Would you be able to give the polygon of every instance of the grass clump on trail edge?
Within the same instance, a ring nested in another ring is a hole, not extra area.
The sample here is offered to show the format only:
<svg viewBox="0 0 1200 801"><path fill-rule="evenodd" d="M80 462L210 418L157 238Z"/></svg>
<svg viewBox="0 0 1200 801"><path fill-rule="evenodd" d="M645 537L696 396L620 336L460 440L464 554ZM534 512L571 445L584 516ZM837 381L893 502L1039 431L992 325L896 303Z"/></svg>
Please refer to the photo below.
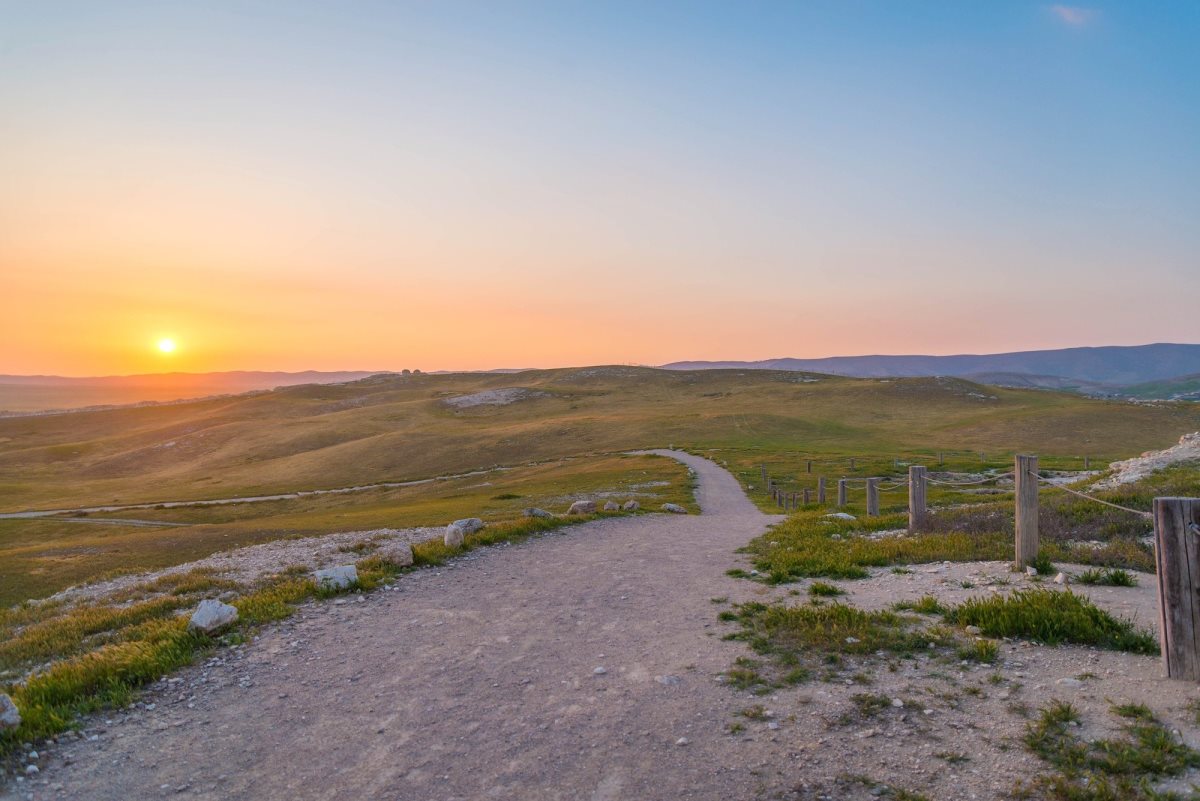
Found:
<svg viewBox="0 0 1200 801"><path fill-rule="evenodd" d="M1177 776L1192 768L1200 767L1200 754L1181 742L1142 705L1114 706L1113 713L1127 721L1122 727L1123 738L1084 740L1079 734L1080 717L1073 705L1056 700L1042 710L1037 720L1028 726L1024 739L1027 748L1055 769L1054 773L1038 777L1029 784L1020 784L1013 793L1016 798L1044 798L1056 801L1148 801L1184 797L1175 794L1158 792L1152 787L1151 780Z"/></svg>
<svg viewBox="0 0 1200 801"><path fill-rule="evenodd" d="M771 658L779 669L778 681L772 681L765 675L763 666L755 661L753 676L745 676L746 660L739 658L734 669L727 672L728 682L740 689L748 688L761 694L777 687L800 683L810 679L819 662L827 666L841 666L844 657L868 658L881 652L893 656L906 656L953 643L953 633L944 626L921 627L919 619L905 617L889 611L865 611L840 602L791 606L750 602L722 612L720 619L741 625L741 629L727 638L746 641L755 652Z"/></svg>
<svg viewBox="0 0 1200 801"><path fill-rule="evenodd" d="M1093 568L1085 571L1077 577L1079 583L1087 585L1096 585L1130 587L1137 586L1137 578L1127 570L1117 568L1099 569Z"/></svg>
<svg viewBox="0 0 1200 801"><path fill-rule="evenodd" d="M1113 617L1087 599L1068 590L1059 591L1037 588L1029 590L1019 590L1006 597L973 598L950 610L946 616L947 622L963 625L976 625L984 635L995 637L1016 637L1035 640L1050 646L1065 643L1095 646L1147 655L1158 654L1159 648L1153 636L1137 629L1130 621Z"/></svg>
<svg viewBox="0 0 1200 801"><path fill-rule="evenodd" d="M860 579L869 576L867 568L940 561L997 560L1011 558L1011 538L998 533L978 534L950 532L871 538L863 534L904 528L907 518L902 515L890 515L858 520L843 520L824 517L822 512L803 512L793 516L750 543L747 549L754 559L755 568L771 583L783 583L806 577L818 577L840 579Z"/></svg>

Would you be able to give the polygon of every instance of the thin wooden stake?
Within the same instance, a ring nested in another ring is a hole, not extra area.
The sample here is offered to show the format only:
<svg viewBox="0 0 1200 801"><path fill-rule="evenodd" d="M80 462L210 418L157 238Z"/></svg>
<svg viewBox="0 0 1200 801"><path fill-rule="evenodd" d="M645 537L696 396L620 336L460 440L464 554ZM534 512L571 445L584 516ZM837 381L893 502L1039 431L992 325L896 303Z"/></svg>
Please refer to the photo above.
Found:
<svg viewBox="0 0 1200 801"><path fill-rule="evenodd" d="M911 465L909 469L909 514L908 529L909 533L916 533L924 529L927 513L926 486L927 468L922 465Z"/></svg>
<svg viewBox="0 0 1200 801"><path fill-rule="evenodd" d="M1164 673L1169 678L1200 682L1200 596L1196 593L1200 585L1200 498L1154 498L1154 510L1160 644Z"/></svg>
<svg viewBox="0 0 1200 801"><path fill-rule="evenodd" d="M812 462L813 461L809 460L806 463L806 472L811 474L812 470Z"/></svg>
<svg viewBox="0 0 1200 801"><path fill-rule="evenodd" d="M1038 513L1038 457L1017 455L1015 459L1014 469L1016 502L1015 523L1015 562L1017 569L1023 569L1036 560L1039 548Z"/></svg>

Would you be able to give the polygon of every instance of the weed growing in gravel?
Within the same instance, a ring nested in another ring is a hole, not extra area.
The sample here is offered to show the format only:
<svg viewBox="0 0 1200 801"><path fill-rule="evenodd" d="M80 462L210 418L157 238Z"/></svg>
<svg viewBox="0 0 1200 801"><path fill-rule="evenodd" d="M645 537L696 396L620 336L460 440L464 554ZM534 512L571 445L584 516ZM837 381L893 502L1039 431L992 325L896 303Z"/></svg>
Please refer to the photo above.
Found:
<svg viewBox="0 0 1200 801"><path fill-rule="evenodd" d="M1027 748L1057 771L1035 779L1031 784L1017 787L1017 797L1046 797L1060 801L1143 801L1179 797L1158 793L1151 786L1149 780L1179 775L1192 768L1200 767L1200 754L1179 741L1143 705L1126 705L1114 707L1114 713L1128 721L1123 727L1124 738L1116 739L1083 740L1078 733L1080 718L1077 710L1067 702L1055 701L1042 709L1037 720L1029 724L1024 739Z"/></svg>
<svg viewBox="0 0 1200 801"><path fill-rule="evenodd" d="M1093 568L1085 571L1076 578L1081 584L1129 587L1137 586L1137 578L1127 570L1116 568L1099 569Z"/></svg>
<svg viewBox="0 0 1200 801"><path fill-rule="evenodd" d="M808 587L808 593L813 596L824 597L833 597L845 595L845 591L835 585L827 582L815 581Z"/></svg>
<svg viewBox="0 0 1200 801"><path fill-rule="evenodd" d="M946 612L947 608L943 605L933 596L929 595L924 595L916 601L901 601L894 604L892 608L897 611L913 611L921 614L930 615L940 615Z"/></svg>
<svg viewBox="0 0 1200 801"><path fill-rule="evenodd" d="M968 645L960 647L957 651L958 659L988 664L992 664L998 659L999 651L997 644L993 641L980 639L974 641Z"/></svg>
<svg viewBox="0 0 1200 801"><path fill-rule="evenodd" d="M1021 637L1052 645L1067 643L1090 645L1142 654L1156 654L1160 651L1153 636L1137 629L1130 621L1113 617L1085 598L1068 591L1036 589L1017 591L1008 596L969 599L946 614L947 622L978 626L985 635L993 637Z"/></svg>

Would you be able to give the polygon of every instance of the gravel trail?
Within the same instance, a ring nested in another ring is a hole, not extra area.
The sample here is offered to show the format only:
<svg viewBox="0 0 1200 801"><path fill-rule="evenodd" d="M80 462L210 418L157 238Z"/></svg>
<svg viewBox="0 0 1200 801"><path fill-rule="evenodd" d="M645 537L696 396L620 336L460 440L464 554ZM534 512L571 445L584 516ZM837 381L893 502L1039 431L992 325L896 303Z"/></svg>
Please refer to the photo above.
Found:
<svg viewBox="0 0 1200 801"><path fill-rule="evenodd" d="M113 799L178 797L214 799L565 799L742 798L775 781L761 772L752 742L738 744L723 731L746 701L715 680L745 646L721 640L712 596L748 594L747 584L723 575L736 561L732 552L777 519L761 513L746 499L733 476L706 459L665 451L696 470L701 516L651 515L591 522L519 544L477 551L448 567L403 576L391 591L310 606L242 648L220 651L212 663L190 668L147 691L142 705L109 724L92 723L89 738L54 747L37 779L9 789L15 797Z"/></svg>

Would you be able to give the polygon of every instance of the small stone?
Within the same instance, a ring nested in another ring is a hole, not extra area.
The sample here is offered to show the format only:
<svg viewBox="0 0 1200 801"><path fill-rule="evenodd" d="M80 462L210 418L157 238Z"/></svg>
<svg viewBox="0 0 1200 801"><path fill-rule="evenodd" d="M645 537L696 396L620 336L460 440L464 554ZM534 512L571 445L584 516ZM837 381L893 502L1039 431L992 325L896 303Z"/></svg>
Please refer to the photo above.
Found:
<svg viewBox="0 0 1200 801"><path fill-rule="evenodd" d="M1037 575L1037 569L1031 566L1027 566L1025 570L1026 575L1031 577Z"/></svg>
<svg viewBox="0 0 1200 801"><path fill-rule="evenodd" d="M896 698L891 700L891 705L896 708L903 708L904 704L903 700L899 698Z"/></svg>
<svg viewBox="0 0 1200 801"><path fill-rule="evenodd" d="M686 737L679 737L675 742L675 746L685 746L689 744L690 740Z"/></svg>
<svg viewBox="0 0 1200 801"><path fill-rule="evenodd" d="M640 509L640 504L637 500L629 499L622 506L623 511L636 511Z"/></svg>
<svg viewBox="0 0 1200 801"><path fill-rule="evenodd" d="M358 582L357 571L355 565L345 565L328 568L313 571L312 576L321 587L328 589L345 589Z"/></svg>
<svg viewBox="0 0 1200 801"><path fill-rule="evenodd" d="M773 721L768 722L768 729L773 730L778 730L780 727L780 723Z"/></svg>
<svg viewBox="0 0 1200 801"><path fill-rule="evenodd" d="M850 636L849 636L844 639L847 644L854 644L860 642L860 639Z"/></svg>
<svg viewBox="0 0 1200 801"><path fill-rule="evenodd" d="M1083 687L1083 681L1072 677L1065 677L1057 680L1056 684L1060 686L1071 688Z"/></svg>
<svg viewBox="0 0 1200 801"><path fill-rule="evenodd" d="M671 675L662 675L654 677L657 682L666 686L676 686L680 684L681 680L679 676Z"/></svg>
<svg viewBox="0 0 1200 801"><path fill-rule="evenodd" d="M853 520L857 519L855 516L844 512L837 512L824 515L825 518L829 518L843 520Z"/></svg>
<svg viewBox="0 0 1200 801"><path fill-rule="evenodd" d="M201 601L189 620L188 629L206 634L211 634L237 621L238 617L238 611L235 607L213 599L206 599Z"/></svg>
<svg viewBox="0 0 1200 801"><path fill-rule="evenodd" d="M0 731L19 726L21 722L21 716L17 707L10 697L4 693L0 693Z"/></svg>
<svg viewBox="0 0 1200 801"><path fill-rule="evenodd" d="M677 504L671 503L666 503L661 506L663 511L675 514L688 514L687 510L683 507Z"/></svg>
<svg viewBox="0 0 1200 801"><path fill-rule="evenodd" d="M24 771L26 775L34 775L39 774L40 770L37 765L30 764L25 767Z"/></svg>
<svg viewBox="0 0 1200 801"><path fill-rule="evenodd" d="M615 502L610 500L611 501L606 501L602 510L611 512L620 510L620 506Z"/></svg>
<svg viewBox="0 0 1200 801"><path fill-rule="evenodd" d="M607 670L602 666L598 666L593 669L593 674L598 676L606 674Z"/></svg>
<svg viewBox="0 0 1200 801"><path fill-rule="evenodd" d="M1061 585L1065 585L1067 582L1067 577L1065 573L1059 572L1054 579L1054 583Z"/></svg>
<svg viewBox="0 0 1200 801"><path fill-rule="evenodd" d="M969 625L965 627L966 633L972 635L979 635L983 632L980 627L973 625Z"/></svg>
<svg viewBox="0 0 1200 801"><path fill-rule="evenodd" d="M535 508L527 508L523 510L523 515L531 518L548 519L552 519L555 515L545 510L533 507Z"/></svg>
<svg viewBox="0 0 1200 801"><path fill-rule="evenodd" d="M384 561L400 567L413 566L414 558L411 545L404 541L392 541L380 546L373 555Z"/></svg>

